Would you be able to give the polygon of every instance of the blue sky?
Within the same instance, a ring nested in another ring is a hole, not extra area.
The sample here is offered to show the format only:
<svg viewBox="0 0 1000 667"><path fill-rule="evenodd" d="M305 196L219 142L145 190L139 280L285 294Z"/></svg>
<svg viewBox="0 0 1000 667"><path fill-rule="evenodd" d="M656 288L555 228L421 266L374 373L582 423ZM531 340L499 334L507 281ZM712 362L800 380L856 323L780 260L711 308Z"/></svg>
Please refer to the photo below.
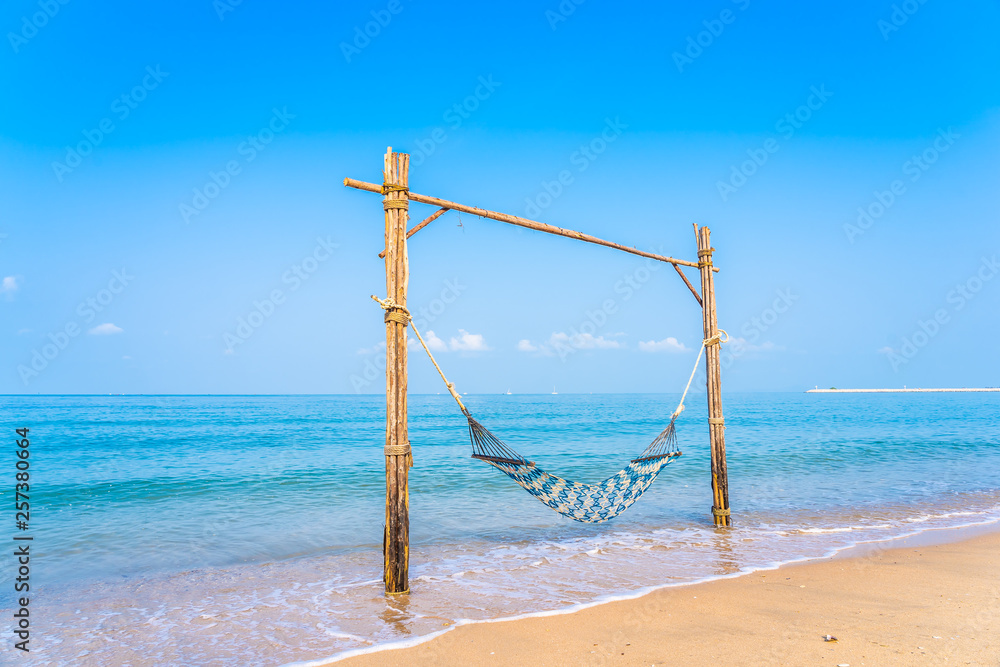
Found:
<svg viewBox="0 0 1000 667"><path fill-rule="evenodd" d="M725 351L724 388L736 391L795 391L818 386L997 386L1000 352L990 342L1000 320L1000 199L999 3L993 1L805 3L719 0L707 3L514 2L499 4L395 2L320 3L207 0L148 5L16 0L4 4L0 53L0 281L0 393L379 393L384 387L380 368L381 312L368 295L385 293L380 198L342 187L344 176L378 182L385 146L412 153L412 191L535 218L677 257L696 258L692 223L710 226L716 251L719 320L735 340ZM449 212L410 240L411 300L453 380L467 392L680 391L701 340L699 308L673 271L625 254ZM411 392L440 392L440 382L422 353L411 355ZM414 203L410 214L418 220L434 210Z"/></svg>

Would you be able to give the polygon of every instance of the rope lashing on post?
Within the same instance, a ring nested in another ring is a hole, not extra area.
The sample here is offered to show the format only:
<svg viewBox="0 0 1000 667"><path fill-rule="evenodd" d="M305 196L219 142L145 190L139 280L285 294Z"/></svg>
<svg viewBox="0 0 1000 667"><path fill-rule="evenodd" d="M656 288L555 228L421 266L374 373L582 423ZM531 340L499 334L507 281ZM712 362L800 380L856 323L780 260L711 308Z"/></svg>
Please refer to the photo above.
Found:
<svg viewBox="0 0 1000 667"><path fill-rule="evenodd" d="M586 484L572 481L547 473L506 445L473 417L462 401L453 383L449 382L415 325L407 309L396 304L392 298L382 299L371 296L386 311L385 320L408 323L463 414L467 418L474 458L484 461L501 471L546 505L568 518L587 523L601 523L618 516L634 503L649 487L664 467L683 454L678 450L675 422L685 408L684 403L706 347L728 341L728 335L723 331L703 341L678 406L672 414L668 425L642 452L617 474L597 484Z"/></svg>
<svg viewBox="0 0 1000 667"><path fill-rule="evenodd" d="M383 195L388 194L392 192L409 192L408 186L392 184L384 182L381 191Z"/></svg>
<svg viewBox="0 0 1000 667"><path fill-rule="evenodd" d="M392 310L387 310L384 317L384 322L396 322L405 326L409 324L411 318L405 309L401 310L397 308Z"/></svg>
<svg viewBox="0 0 1000 667"><path fill-rule="evenodd" d="M397 199L384 199L383 204L384 210L399 209L408 209L409 200L408 197L409 190L408 186L392 184L384 182L382 186L382 194L387 195L393 192L398 192L405 193L404 197Z"/></svg>

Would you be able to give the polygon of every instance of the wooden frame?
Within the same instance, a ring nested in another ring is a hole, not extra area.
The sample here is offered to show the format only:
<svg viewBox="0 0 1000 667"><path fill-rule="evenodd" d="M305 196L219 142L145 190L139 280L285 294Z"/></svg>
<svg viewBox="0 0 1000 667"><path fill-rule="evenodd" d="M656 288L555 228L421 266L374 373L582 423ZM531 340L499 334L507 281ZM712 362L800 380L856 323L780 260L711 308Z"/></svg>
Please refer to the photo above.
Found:
<svg viewBox="0 0 1000 667"><path fill-rule="evenodd" d="M520 217L479 208L411 192L408 185L409 154L393 152L390 146L385 153L382 186L345 177L344 186L382 194L385 214L385 250L378 255L385 258L387 296L396 308L405 308L408 277L407 239L450 209L534 230L575 239L671 264L702 308L704 337L706 342L706 383L708 403L713 501L712 512L714 524L719 527L731 526L721 390L720 348L713 273L720 271L713 264L709 228L695 226L699 261L680 260L612 242L579 232ZM383 549L385 590L387 594L408 593L409 529L408 471L412 463L407 426L407 369L406 318L394 317L392 308L386 312L386 430L385 451L386 477L386 507ZM436 206L440 209L407 232L409 201ZM684 274L681 267L699 268L701 287L700 294Z"/></svg>

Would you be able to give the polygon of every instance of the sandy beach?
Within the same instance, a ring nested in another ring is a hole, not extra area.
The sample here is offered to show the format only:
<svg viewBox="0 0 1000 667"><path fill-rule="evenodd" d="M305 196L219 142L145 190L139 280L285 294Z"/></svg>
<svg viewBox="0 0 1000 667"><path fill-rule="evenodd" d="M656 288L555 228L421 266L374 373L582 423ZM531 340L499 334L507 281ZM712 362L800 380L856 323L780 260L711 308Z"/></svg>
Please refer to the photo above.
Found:
<svg viewBox="0 0 1000 667"><path fill-rule="evenodd" d="M465 625L418 646L354 656L338 663L346 665L611 665L999 665L1000 656L1000 533L995 532L954 543L886 549L868 548L859 555L810 562L702 584L660 590L640 598L609 603L569 614Z"/></svg>

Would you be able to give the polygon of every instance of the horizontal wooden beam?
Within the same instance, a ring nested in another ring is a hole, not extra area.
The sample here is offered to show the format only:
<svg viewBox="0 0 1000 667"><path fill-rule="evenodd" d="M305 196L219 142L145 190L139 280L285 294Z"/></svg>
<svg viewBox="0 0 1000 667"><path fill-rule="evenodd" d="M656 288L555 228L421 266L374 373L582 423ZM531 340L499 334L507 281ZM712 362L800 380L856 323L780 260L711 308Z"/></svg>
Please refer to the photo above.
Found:
<svg viewBox="0 0 1000 667"><path fill-rule="evenodd" d="M449 209L446 208L442 208L432 214L416 225L407 232L406 237L408 239L427 225L439 217ZM383 250L378 256L380 258L384 258L387 251Z"/></svg>
<svg viewBox="0 0 1000 667"><path fill-rule="evenodd" d="M608 241L589 235L520 217L456 203L438 198L407 191L409 200L453 210L514 225L583 241L615 249L632 254L674 265L698 268L698 263L664 256ZM383 186L345 177L344 186L381 194ZM713 267L713 271L718 271L718 267Z"/></svg>

